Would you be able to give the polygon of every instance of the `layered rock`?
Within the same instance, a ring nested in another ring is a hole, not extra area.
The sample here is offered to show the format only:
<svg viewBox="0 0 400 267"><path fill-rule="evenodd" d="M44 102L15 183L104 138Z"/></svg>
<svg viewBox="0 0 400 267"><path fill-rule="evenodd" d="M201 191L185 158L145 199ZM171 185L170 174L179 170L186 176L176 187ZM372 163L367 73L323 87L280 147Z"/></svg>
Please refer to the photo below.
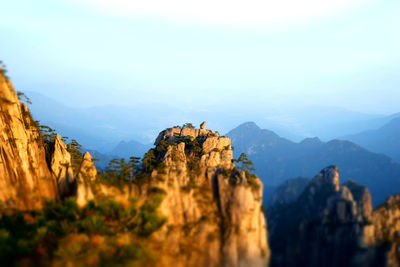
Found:
<svg viewBox="0 0 400 267"><path fill-rule="evenodd" d="M152 171L152 178L156 181L154 185L166 192L160 211L168 218L167 224L156 236L163 244L163 248L167 257L163 257L164 264L172 264L182 266L210 266L214 265L233 266L265 266L269 258L269 250L267 242L266 223L261 209L262 185L259 179L235 168L232 159L232 151L229 138L216 136L211 130L170 128L160 133L156 141L156 149L160 149L160 160L162 168Z"/></svg>

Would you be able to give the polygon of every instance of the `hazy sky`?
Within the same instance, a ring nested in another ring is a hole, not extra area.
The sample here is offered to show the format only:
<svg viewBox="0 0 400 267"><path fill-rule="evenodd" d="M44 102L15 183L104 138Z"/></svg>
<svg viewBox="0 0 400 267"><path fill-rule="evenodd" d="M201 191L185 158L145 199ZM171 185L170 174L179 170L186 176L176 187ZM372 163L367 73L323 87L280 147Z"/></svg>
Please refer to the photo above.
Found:
<svg viewBox="0 0 400 267"><path fill-rule="evenodd" d="M37 91L72 106L115 104L122 105L131 105L148 102L194 108L241 105L261 109L273 106L328 105L342 107L365 112L392 113L400 111L400 0L282 0L278 1L260 0L205 0L201 1L175 0L168 1L90 0L57 1L53 0L13 0L2 2L0 12L0 59L6 63L11 77L18 90Z"/></svg>

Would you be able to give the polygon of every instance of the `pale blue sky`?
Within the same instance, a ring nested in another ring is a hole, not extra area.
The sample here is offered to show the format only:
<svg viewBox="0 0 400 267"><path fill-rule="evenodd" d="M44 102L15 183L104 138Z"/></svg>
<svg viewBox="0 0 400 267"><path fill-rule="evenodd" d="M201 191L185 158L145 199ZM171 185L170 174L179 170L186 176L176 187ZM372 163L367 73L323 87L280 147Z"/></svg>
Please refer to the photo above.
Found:
<svg viewBox="0 0 400 267"><path fill-rule="evenodd" d="M0 59L6 63L12 79L18 90L37 91L72 106L87 106L111 104L130 105L137 103L158 103L198 109L226 106L228 110L237 105L263 111L269 107L280 107L310 105L336 106L371 113L399 113L400 84L400 0L336 0L318 1L314 0L292 1L250 1L204 1L201 6L195 1L151 1L97 0L64 1L44 0L14 0L2 2L0 12Z"/></svg>

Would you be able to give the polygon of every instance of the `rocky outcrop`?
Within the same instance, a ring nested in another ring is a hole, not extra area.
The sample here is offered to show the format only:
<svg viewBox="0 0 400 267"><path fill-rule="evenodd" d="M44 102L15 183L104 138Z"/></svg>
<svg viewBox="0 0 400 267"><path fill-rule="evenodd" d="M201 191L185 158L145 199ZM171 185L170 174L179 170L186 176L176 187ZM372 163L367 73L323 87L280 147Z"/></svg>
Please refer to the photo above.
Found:
<svg viewBox="0 0 400 267"><path fill-rule="evenodd" d="M51 149L51 163L50 168L52 172L56 179L58 188L58 196L62 199L76 195L76 181L74 178L73 170L71 166L72 164L71 154L67 151L67 147L65 143L61 140L61 136L57 133L55 140L48 145Z"/></svg>
<svg viewBox="0 0 400 267"><path fill-rule="evenodd" d="M272 255L272 266L351 266L354 262L356 254L367 245L364 236L371 229L366 225L371 216L371 198L366 188L353 182L344 185L340 185L338 168L333 165L322 170L318 175L314 177L296 201L275 209L272 207L268 215L270 240Z"/></svg>
<svg viewBox="0 0 400 267"><path fill-rule="evenodd" d="M76 186L77 190L76 191L76 195L77 203L80 207L86 205L88 201L95 199L95 192L94 185L97 181L97 170L93 163L93 159L89 152L86 152L83 157L82 162L77 175L76 180L77 185Z"/></svg>
<svg viewBox="0 0 400 267"><path fill-rule="evenodd" d="M56 186L54 177L51 172L46 161L46 152L40 138L40 135L25 104L19 102L18 97L10 81L4 75L0 74L0 200L3 206L7 208L32 209L40 207L45 198L56 198Z"/></svg>
<svg viewBox="0 0 400 267"><path fill-rule="evenodd" d="M160 150L159 159L162 167L155 169L152 173L152 179L156 181L153 186L167 192L159 210L168 218L167 223L161 231L156 234L157 239L162 241L165 256L163 264L168 265L191 266L210 266L214 265L233 266L265 266L269 258L269 248L267 242L266 223L261 209L262 191L262 184L258 178L235 168L232 158L232 151L229 138L216 136L211 130L170 128L160 133L156 142L156 150Z"/></svg>

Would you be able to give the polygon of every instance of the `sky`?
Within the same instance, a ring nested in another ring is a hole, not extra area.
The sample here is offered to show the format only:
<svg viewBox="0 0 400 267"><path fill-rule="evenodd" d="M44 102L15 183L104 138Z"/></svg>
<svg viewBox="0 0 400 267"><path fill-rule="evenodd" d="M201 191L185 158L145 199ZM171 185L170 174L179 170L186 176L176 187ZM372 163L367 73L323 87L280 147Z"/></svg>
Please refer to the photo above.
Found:
<svg viewBox="0 0 400 267"><path fill-rule="evenodd" d="M0 11L0 58L5 64L17 90L39 92L69 106L78 107L109 105L133 105L140 104L177 106L181 108L209 110L215 108L230 110L238 106L263 112L270 108L285 108L307 106L334 106L367 113L388 114L399 112L400 86L400 0L284 0L278 1L262 0L205 0L201 1L177 0L164 1L92 0L14 0L3 2Z"/></svg>

